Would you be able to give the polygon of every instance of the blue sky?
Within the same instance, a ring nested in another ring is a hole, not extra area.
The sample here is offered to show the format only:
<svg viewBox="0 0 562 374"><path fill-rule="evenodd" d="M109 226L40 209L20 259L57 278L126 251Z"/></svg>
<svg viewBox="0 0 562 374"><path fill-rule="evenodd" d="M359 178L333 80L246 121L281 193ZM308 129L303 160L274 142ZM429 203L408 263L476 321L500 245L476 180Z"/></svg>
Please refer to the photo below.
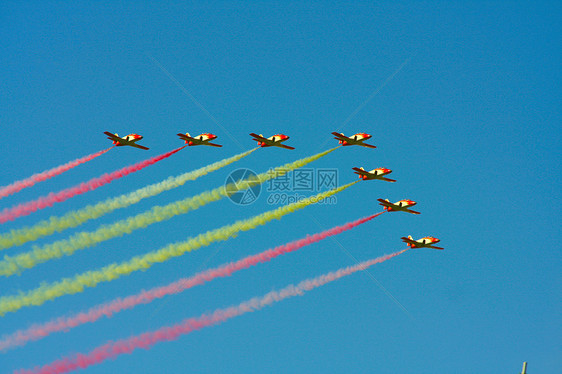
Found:
<svg viewBox="0 0 562 374"><path fill-rule="evenodd" d="M266 309L88 369L86 373L233 372L515 373L529 360L529 373L553 373L562 366L560 248L561 46L560 5L554 2L378 2L288 2L281 4L258 2L113 3L5 2L0 6L0 37L2 41L0 108L2 163L0 186L107 147L104 131L142 134L149 151L125 148L114 149L94 161L0 201L0 209L59 190L182 145L176 132L215 132L224 148L191 147L153 166L74 199L1 226L2 233L208 164L255 146L247 133L286 133L297 150L261 149L230 167L72 230L37 241L43 244L85 230L221 185L230 172L242 166L260 172L335 145L329 133L339 128L346 134L371 133L377 150L354 147L339 149L310 166L338 169L340 185L354 179L350 167L389 167L398 183L362 182L337 195L337 204L310 207L232 239L85 292L4 316L0 321L1 334L176 279L379 211L376 198L417 200L421 215L387 214L336 238L359 261L402 249L401 235L440 237L446 251L412 251L372 268L371 274L406 308L407 314L365 274L358 274ZM0 355L2 371L44 364L69 353L87 351L102 343L180 321L355 262L336 242L328 240L235 275L66 333L58 334ZM263 194L250 206L237 206L225 200L64 259L41 265L19 277L0 279L3 296L130 257L273 208ZM157 64L165 68L201 105L197 105ZM3 252L11 255L29 250L30 244Z"/></svg>

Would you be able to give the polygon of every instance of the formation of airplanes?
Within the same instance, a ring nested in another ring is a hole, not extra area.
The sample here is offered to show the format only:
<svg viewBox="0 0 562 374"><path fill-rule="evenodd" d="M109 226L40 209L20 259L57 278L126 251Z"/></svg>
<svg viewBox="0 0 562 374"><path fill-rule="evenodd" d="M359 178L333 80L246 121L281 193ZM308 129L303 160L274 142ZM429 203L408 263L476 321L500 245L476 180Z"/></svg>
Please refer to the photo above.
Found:
<svg viewBox="0 0 562 374"><path fill-rule="evenodd" d="M282 134L277 134L266 138L260 134L250 133L252 140L256 141L259 147L277 147L292 150L296 149L283 143L289 139L289 136ZM348 137L342 133L332 132L333 137L343 146L350 146L355 145L370 148L376 148L376 146L364 143L364 141L372 138L371 134L363 133L358 133ZM361 180L381 180L389 182L396 182L396 180L384 177L393 171L383 167L367 171L362 167L353 167L354 173L358 175ZM217 135L209 133L203 133L197 136L193 137L188 133L183 134L178 133L179 138L184 141L189 146L194 146L203 145L217 147L223 147L221 145L210 142L217 139ZM112 141L115 146L130 146L146 150L150 149L136 143L144 138L143 136L133 133L120 138L117 133L113 134L107 131L103 133ZM383 209L388 212L401 211L413 214L420 214L420 212L414 211L409 208L417 204L414 200L401 200L395 203L391 203L388 199L379 199L379 205L383 206ZM410 236L400 238L411 248L430 248L442 250L445 248L433 246L441 240L430 236L415 240Z"/></svg>
<svg viewBox="0 0 562 374"><path fill-rule="evenodd" d="M262 134L250 133L252 140L256 141L259 147L278 147L291 150L294 150L295 148L282 143L289 139L289 136L282 134L277 134L266 138ZM333 132L334 138L343 146L347 146L356 145L371 148L377 147L363 142L373 137L369 134L363 133L358 133L352 136L348 137L341 133ZM205 145L217 147L223 146L209 142L217 138L217 136L210 133L203 133L197 136L193 137L188 133L183 134L179 133L177 134L188 146ZM113 134L107 131L103 133L117 146L131 146L142 149L148 150L148 148L135 143L143 138L142 136L134 133L120 138L117 133Z"/></svg>

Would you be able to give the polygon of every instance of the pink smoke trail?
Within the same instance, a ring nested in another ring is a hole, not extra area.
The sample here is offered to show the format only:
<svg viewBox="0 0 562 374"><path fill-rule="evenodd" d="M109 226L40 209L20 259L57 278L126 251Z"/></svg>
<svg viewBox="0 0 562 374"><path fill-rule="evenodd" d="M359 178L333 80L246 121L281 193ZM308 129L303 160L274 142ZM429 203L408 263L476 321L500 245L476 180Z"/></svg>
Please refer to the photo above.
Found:
<svg viewBox="0 0 562 374"><path fill-rule="evenodd" d="M303 281L296 285L290 285L280 291L272 291L261 297L255 297L236 306L216 310L210 314L204 314L199 317L187 319L173 326L166 326L154 331L116 341L110 341L85 354L80 353L57 360L49 364L34 369L17 371L18 374L61 374L95 365L109 359L113 359L123 354L128 354L139 348L148 349L157 343L176 340L181 336L203 328L218 324L234 317L259 310L265 307L288 298L302 295L306 292L377 264L404 253L407 249L373 259L314 278Z"/></svg>
<svg viewBox="0 0 562 374"><path fill-rule="evenodd" d="M185 147L183 146L169 152L151 158L135 164L90 180L79 185L62 190L58 192L47 195L36 200L21 204L11 208L4 209L0 214L0 224L29 214L43 208L54 205L56 203L62 202L75 196L98 188L117 179L142 169L172 155Z"/></svg>
<svg viewBox="0 0 562 374"><path fill-rule="evenodd" d="M112 301L91 308L86 311L67 317L61 317L45 323L33 325L25 330L20 330L0 340L0 351L23 345L29 341L35 341L47 336L54 332L65 331L86 323L92 323L103 317L110 317L114 314L124 310L132 308L140 304L146 304L168 295L180 293L192 287L206 283L216 278L230 276L235 272L270 260L281 255L295 251L305 246L309 245L351 229L367 222L384 213L384 211L379 213L347 223L301 239L265 251L200 273L188 278L184 278L165 286L157 287L147 291L143 291L138 294L129 296L125 298L118 298Z"/></svg>
<svg viewBox="0 0 562 374"><path fill-rule="evenodd" d="M79 165L87 162L105 153L114 147L110 147L110 148L88 155L51 169L33 175L25 179L21 180L0 188L0 199L18 192L23 189L45 180L61 174Z"/></svg>

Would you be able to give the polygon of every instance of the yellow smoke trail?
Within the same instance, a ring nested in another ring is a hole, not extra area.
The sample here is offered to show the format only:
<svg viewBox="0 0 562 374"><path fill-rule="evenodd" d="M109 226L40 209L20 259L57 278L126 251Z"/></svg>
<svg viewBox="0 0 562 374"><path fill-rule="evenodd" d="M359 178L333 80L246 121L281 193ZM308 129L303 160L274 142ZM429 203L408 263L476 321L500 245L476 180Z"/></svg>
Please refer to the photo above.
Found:
<svg viewBox="0 0 562 374"><path fill-rule="evenodd" d="M21 292L17 295L0 297L0 315L18 310L24 307L34 305L41 305L47 301L56 299L61 296L82 292L86 287L93 287L102 282L108 282L130 274L136 271L149 269L153 264L167 261L173 258L219 241L225 241L236 236L242 231L247 231L262 225L313 204L344 190L359 182L355 181L334 189L303 199L299 201L261 214L245 220L240 220L232 224L213 230L208 231L186 241L170 244L162 248L143 255L136 256L125 262L111 264L100 269L86 272L48 284L44 284L35 289L25 292Z"/></svg>
<svg viewBox="0 0 562 374"><path fill-rule="evenodd" d="M203 192L198 195L174 202L164 206L156 206L147 211L107 225L103 225L94 231L77 233L66 239L42 246L33 246L33 250L14 256L4 256L4 260L0 262L0 275L9 276L20 273L25 270L50 260L71 255L76 251L91 247L101 242L130 233L135 230L143 228L155 223L167 220L179 214L183 214L229 195L238 190L244 190L250 185L255 185L280 176L291 170L301 167L323 156L336 149L336 148L290 163L261 174L253 176L241 181L218 187L210 191Z"/></svg>
<svg viewBox="0 0 562 374"><path fill-rule="evenodd" d="M195 180L209 173L229 165L249 155L258 148L255 148L193 171L182 174L174 177L172 176L158 183L152 184L127 194L107 199L94 205L89 205L81 209L70 212L60 217L53 216L32 226L11 230L10 232L0 235L0 250L23 244L54 233L63 231L66 229L76 227L84 223L89 220L98 218L117 209L124 208L136 203L141 200L181 186L190 181Z"/></svg>

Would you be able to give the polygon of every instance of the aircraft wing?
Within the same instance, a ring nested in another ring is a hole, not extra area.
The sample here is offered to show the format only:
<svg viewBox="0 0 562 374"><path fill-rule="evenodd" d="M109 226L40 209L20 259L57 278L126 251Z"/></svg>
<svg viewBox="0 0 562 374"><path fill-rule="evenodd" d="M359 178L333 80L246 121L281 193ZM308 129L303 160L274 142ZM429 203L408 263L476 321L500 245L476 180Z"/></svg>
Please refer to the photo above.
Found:
<svg viewBox="0 0 562 374"><path fill-rule="evenodd" d="M249 135L251 135L254 139L252 140L261 141L270 142L269 140L261 136L254 133L250 133Z"/></svg>
<svg viewBox="0 0 562 374"><path fill-rule="evenodd" d="M108 139L116 141L122 141L123 139L107 131L105 131L104 134L108 136Z"/></svg>
<svg viewBox="0 0 562 374"><path fill-rule="evenodd" d="M356 174L367 176L368 176L372 175L368 172L359 168L355 167L353 167L352 170L354 170Z"/></svg>
<svg viewBox="0 0 562 374"><path fill-rule="evenodd" d="M409 213L416 214L422 214L419 212L408 209L403 209L404 211Z"/></svg>
<svg viewBox="0 0 562 374"><path fill-rule="evenodd" d="M128 143L127 145L138 148L145 150L149 150L150 149L144 146L140 145L139 145L135 143L131 142L132 143Z"/></svg>
<svg viewBox="0 0 562 374"><path fill-rule="evenodd" d="M287 149L293 150L296 148L289 146L285 145L277 142L274 142L275 146Z"/></svg>
<svg viewBox="0 0 562 374"><path fill-rule="evenodd" d="M369 148L377 148L376 146L368 144L366 144L362 142L359 142L355 144L357 145Z"/></svg>
<svg viewBox="0 0 562 374"><path fill-rule="evenodd" d="M181 139L190 141L191 140L195 140L194 138L186 136L187 135L179 133L177 134Z"/></svg>
<svg viewBox="0 0 562 374"><path fill-rule="evenodd" d="M394 208L397 207L393 204L381 198L380 198L376 200L380 202L379 206L380 205L383 205L390 208Z"/></svg>
<svg viewBox="0 0 562 374"><path fill-rule="evenodd" d="M349 138L341 134L336 132L333 132L330 134L334 135L335 139L346 141L350 140L349 139Z"/></svg>
<svg viewBox="0 0 562 374"><path fill-rule="evenodd" d="M421 243L417 243L417 242L406 237L401 237L402 241L416 246L420 244Z"/></svg>
<svg viewBox="0 0 562 374"><path fill-rule="evenodd" d="M442 247L438 247L429 245L429 246L426 247L440 250L444 250L444 248Z"/></svg>
<svg viewBox="0 0 562 374"><path fill-rule="evenodd" d="M204 143L204 145L207 145L217 147L222 147L222 145L211 143Z"/></svg>
<svg viewBox="0 0 562 374"><path fill-rule="evenodd" d="M392 182L396 182L396 180L391 179L384 177L380 177L380 179L385 181Z"/></svg>

